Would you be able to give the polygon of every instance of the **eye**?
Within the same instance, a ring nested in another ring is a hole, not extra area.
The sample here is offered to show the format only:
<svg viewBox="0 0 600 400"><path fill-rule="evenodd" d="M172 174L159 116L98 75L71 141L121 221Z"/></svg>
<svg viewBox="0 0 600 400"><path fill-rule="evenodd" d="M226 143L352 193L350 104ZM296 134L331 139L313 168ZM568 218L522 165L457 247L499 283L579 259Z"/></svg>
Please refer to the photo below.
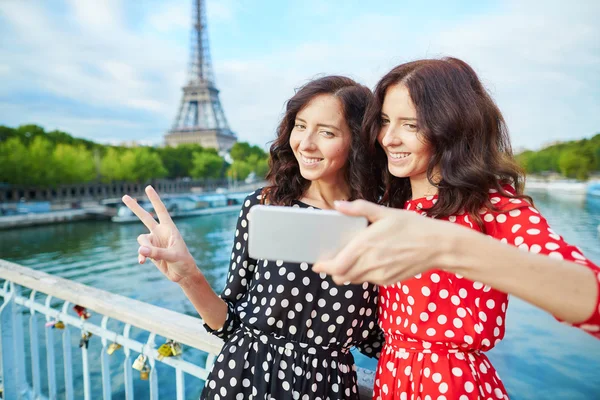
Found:
<svg viewBox="0 0 600 400"><path fill-rule="evenodd" d="M324 137L328 138L332 138L335 137L334 133L333 133L329 131L321 131L321 133Z"/></svg>
<svg viewBox="0 0 600 400"><path fill-rule="evenodd" d="M390 122L388 118L382 117L381 116L380 122L381 126L385 126L389 124Z"/></svg>
<svg viewBox="0 0 600 400"><path fill-rule="evenodd" d="M306 127L306 126L300 123L296 123L294 126L295 129L305 129Z"/></svg>
<svg viewBox="0 0 600 400"><path fill-rule="evenodd" d="M416 126L418 125L414 124L407 123L403 125L408 128L408 129L412 131L416 131L418 127Z"/></svg>

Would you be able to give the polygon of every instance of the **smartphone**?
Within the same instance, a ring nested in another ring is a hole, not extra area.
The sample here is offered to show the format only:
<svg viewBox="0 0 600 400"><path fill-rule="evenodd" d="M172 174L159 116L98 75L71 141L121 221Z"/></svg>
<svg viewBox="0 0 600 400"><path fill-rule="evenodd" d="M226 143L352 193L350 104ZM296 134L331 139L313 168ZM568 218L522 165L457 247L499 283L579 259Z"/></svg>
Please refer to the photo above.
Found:
<svg viewBox="0 0 600 400"><path fill-rule="evenodd" d="M365 217L348 216L332 210L321 210L291 207L258 205L251 208L248 219L249 228L248 246L249 256L255 259L278 260L289 262L306 262L310 264L332 258L361 231L367 228L368 222Z"/></svg>

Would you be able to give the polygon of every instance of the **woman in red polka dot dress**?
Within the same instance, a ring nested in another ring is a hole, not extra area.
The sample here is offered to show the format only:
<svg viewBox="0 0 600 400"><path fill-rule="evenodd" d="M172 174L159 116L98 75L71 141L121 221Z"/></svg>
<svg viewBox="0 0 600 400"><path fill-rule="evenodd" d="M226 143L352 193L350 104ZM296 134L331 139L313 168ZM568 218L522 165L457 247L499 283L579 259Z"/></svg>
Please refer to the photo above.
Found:
<svg viewBox="0 0 600 400"><path fill-rule="evenodd" d="M590 263L578 249L564 242L560 236L550 229L546 221L533 206L530 198L522 194L523 175L513 159L510 143L502 115L470 66L454 57L438 60L421 60L397 66L381 79L375 90L375 100L366 116L365 131L374 159L373 176L382 176L367 183L367 189L379 193L382 204L411 211L464 226L526 251L585 264ZM379 322L387 338L379 361L375 382L374 399L400 399L429 400L508 399L506 389L485 354L503 338L508 297L505 293L447 270L433 269L397 283L380 287Z"/></svg>

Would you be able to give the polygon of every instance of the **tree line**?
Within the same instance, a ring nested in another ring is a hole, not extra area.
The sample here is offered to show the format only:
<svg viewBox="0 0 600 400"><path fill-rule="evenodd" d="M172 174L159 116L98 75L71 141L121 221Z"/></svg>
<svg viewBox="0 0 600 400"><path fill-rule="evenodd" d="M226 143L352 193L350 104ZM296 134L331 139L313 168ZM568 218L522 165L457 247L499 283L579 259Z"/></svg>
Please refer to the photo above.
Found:
<svg viewBox="0 0 600 400"><path fill-rule="evenodd" d="M144 182L156 178L231 178L235 180L244 180L253 172L257 178L264 178L268 170L268 155L259 147L243 142L236 143L230 151L231 164L219 155L215 149L204 148L198 145L181 145L177 147L162 147L158 148L146 146L130 147L105 145L72 136L68 133L56 130L47 132L39 125L24 125L14 128L0 125L0 183L43 186L92 182L108 182L117 181ZM591 138L554 144L538 151L525 150L515 157L528 174L559 173L566 177L585 180L593 173L600 172L600 133Z"/></svg>
<svg viewBox="0 0 600 400"><path fill-rule="evenodd" d="M229 177L236 180L244 180L253 172L259 180L264 177L268 170L268 155L259 147L243 142L236 143L230 151L231 164L219 155L216 150L196 145L183 145L176 147L156 147L143 146L131 147L104 145L88 140L74 137L67 133L58 130L46 132L41 126L29 124L14 128L0 125L0 183L22 185L46 186L92 182L111 182L116 181L143 182L157 178L222 178Z"/></svg>
<svg viewBox="0 0 600 400"><path fill-rule="evenodd" d="M559 173L568 178L573 178L581 180L586 180L593 173L600 172L600 133L589 139L585 139L558 143L552 145L538 151L531 151L529 150L522 152L516 156L518 162L525 170L529 174L538 174L550 172L554 172Z"/></svg>

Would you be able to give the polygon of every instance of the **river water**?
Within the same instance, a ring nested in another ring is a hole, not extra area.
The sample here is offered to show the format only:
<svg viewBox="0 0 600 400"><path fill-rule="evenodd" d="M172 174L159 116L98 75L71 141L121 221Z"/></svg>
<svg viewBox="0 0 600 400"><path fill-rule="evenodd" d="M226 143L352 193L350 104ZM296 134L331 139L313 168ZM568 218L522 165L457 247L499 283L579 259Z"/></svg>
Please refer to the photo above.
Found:
<svg viewBox="0 0 600 400"><path fill-rule="evenodd" d="M110 222L81 222L0 232L0 258L98 288L187 314L196 315L195 311L176 284L170 282L150 263L138 265L136 255L137 246L136 237L146 231L142 224L118 224ZM600 342L582 332L558 323L553 318L513 297L510 304L506 321L507 331L505 339L488 354L513 399L600 399ZM220 291L225 282L237 213L231 213L180 220L176 222L198 264L215 290ZM597 228L600 224L600 200L589 199L559 198L543 193L532 193L537 206L555 230L569 242L578 246L596 263L600 262L600 241ZM122 375L122 351L111 358L113 394L114 399L124 398ZM171 368L159 368L161 398L174 398L174 374ZM187 398L196 399L201 389L201 382L189 376L186 380ZM81 356L74 351L74 370L76 392L81 394L82 386L80 375ZM93 392L101 393L100 363L91 364ZM134 375L136 398L148 398L148 385ZM376 362L356 354L357 364L374 370ZM99 340L91 340L90 349L92 360L98 355L100 347ZM57 369L59 392L63 384L62 369ZM201 357L191 352L185 358L198 361ZM78 341L77 332L73 330L74 340ZM46 363L42 350L42 367ZM62 353L57 346L57 359Z"/></svg>

